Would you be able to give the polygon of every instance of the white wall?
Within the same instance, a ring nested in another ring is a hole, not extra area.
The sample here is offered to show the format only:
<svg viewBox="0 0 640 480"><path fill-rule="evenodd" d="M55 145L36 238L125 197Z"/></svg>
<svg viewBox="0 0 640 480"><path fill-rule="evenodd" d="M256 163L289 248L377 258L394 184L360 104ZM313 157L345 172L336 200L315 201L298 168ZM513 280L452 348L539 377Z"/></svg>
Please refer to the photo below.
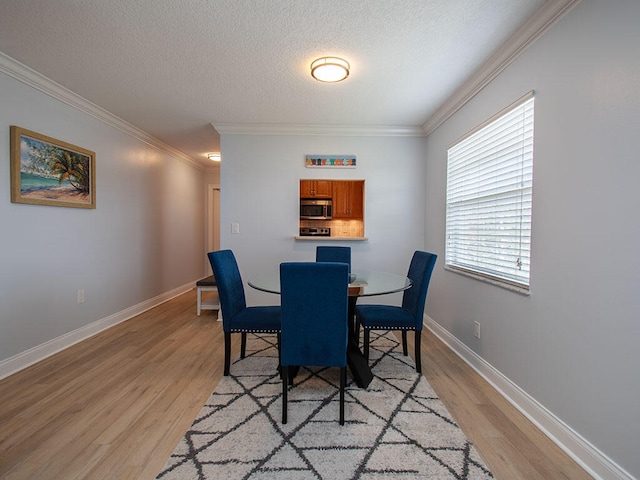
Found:
<svg viewBox="0 0 640 480"><path fill-rule="evenodd" d="M524 296L444 270L442 261L433 276L427 310L429 316L624 469L640 479L640 457L638 453L640 434L640 383L637 376L640 365L640 221L638 136L640 129L640 3L631 0L610 2L584 0L461 110L427 138L426 247L444 256L446 149L456 139L533 88L536 92L531 295ZM481 340L473 337L473 320L481 322Z"/></svg>
<svg viewBox="0 0 640 480"><path fill-rule="evenodd" d="M365 179L365 234L369 240L338 243L352 247L352 264L354 269L385 270L406 274L412 252L423 247L424 229L424 139L411 137L345 137L306 135L269 135L223 134L221 140L223 160L221 166L221 248L231 248L236 255L244 281L253 276L277 271L279 263L283 261L315 261L315 247L323 241L295 241L294 236L298 234L299 182L300 178ZM356 154L357 165L355 169L334 168L315 169L305 168L305 154ZM247 288L246 293L249 304L279 302L279 298ZM240 234L230 234L233 221L240 224ZM398 298L378 296L377 301L395 302Z"/></svg>
<svg viewBox="0 0 640 480"><path fill-rule="evenodd" d="M205 252L211 251L216 249L216 244L219 249L220 237L220 168L218 163L207 170L204 177L205 199L205 214L206 218L205 229ZM203 260L205 275L207 276L212 274L212 270L207 256L203 255Z"/></svg>
<svg viewBox="0 0 640 480"><path fill-rule="evenodd" d="M43 345L53 343L53 350L78 339L71 334L107 318L117 317L119 313L186 285L202 277L204 248L204 176L203 172L97 119L18 81L0 72L0 151L4 160L0 163L0 214L2 233L0 237L0 361L9 371L50 352ZM96 152L96 210L18 204L10 203L9 125L16 125ZM77 292L85 289L85 303L77 305ZM67 340L55 342L66 334Z"/></svg>

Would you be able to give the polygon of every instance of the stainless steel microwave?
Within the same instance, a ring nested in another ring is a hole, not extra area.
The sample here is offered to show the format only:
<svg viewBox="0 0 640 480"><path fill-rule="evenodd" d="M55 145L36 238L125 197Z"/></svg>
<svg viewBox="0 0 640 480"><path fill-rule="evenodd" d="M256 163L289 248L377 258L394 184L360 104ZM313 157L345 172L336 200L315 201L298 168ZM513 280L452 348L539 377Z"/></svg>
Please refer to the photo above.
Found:
<svg viewBox="0 0 640 480"><path fill-rule="evenodd" d="M300 201L300 219L307 220L332 220L332 199L326 199L302 198Z"/></svg>

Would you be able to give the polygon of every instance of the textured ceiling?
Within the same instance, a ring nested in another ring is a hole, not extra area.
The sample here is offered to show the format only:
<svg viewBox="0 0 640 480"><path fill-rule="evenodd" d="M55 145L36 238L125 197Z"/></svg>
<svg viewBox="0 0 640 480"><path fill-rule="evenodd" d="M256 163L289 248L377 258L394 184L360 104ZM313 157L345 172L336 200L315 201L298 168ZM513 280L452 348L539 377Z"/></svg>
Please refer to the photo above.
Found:
<svg viewBox="0 0 640 480"><path fill-rule="evenodd" d="M193 158L202 161L207 152L219 150L219 138L211 124L319 125L419 127L546 1L540 0L100 0L0 0L0 51ZM339 84L323 84L310 78L309 63L323 54L342 56L352 64L351 76Z"/></svg>

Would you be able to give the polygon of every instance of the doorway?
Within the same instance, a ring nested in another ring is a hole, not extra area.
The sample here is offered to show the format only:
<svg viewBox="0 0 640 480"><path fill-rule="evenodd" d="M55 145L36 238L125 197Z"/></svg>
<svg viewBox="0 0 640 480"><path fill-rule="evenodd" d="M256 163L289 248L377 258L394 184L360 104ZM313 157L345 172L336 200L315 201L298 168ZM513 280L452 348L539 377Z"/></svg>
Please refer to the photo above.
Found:
<svg viewBox="0 0 640 480"><path fill-rule="evenodd" d="M208 185L207 192L207 233L206 244L207 252L215 251L220 249L220 185ZM205 254L206 266L206 271L211 275L211 268L208 259Z"/></svg>

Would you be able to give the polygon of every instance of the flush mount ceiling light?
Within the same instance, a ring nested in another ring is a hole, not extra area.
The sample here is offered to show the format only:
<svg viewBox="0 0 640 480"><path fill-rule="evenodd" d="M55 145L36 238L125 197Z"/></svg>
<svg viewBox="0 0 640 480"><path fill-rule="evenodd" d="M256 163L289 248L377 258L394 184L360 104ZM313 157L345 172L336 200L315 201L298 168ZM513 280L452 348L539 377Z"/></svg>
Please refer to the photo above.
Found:
<svg viewBox="0 0 640 480"><path fill-rule="evenodd" d="M211 153L207 154L208 159L213 161L220 162L221 160L221 154L219 153Z"/></svg>
<svg viewBox="0 0 640 480"><path fill-rule="evenodd" d="M347 78L349 75L350 64L345 60L337 57L321 57L311 63L311 75L317 80L323 82L338 82Z"/></svg>

